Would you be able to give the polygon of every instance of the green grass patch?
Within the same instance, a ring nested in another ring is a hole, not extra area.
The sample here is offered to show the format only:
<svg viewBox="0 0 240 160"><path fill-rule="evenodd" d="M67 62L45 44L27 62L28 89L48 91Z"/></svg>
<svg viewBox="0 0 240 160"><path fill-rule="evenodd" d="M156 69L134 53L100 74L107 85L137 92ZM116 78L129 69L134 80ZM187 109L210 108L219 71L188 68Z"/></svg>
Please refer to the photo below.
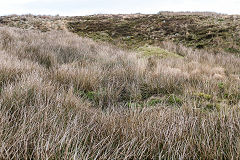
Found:
<svg viewBox="0 0 240 160"><path fill-rule="evenodd" d="M97 41L112 42L113 40L109 35L108 33L104 32L92 32L94 33L89 33L86 35L84 36L87 37L94 39L93 40Z"/></svg>
<svg viewBox="0 0 240 160"><path fill-rule="evenodd" d="M137 51L142 54L142 55L147 57L151 56L155 56L161 58L181 58L183 57L173 52L170 52L166 50L159 47L147 45L144 46L139 48L138 47Z"/></svg>
<svg viewBox="0 0 240 160"><path fill-rule="evenodd" d="M211 95L204 93L200 92L202 93L198 93L197 96L198 98L209 101L212 99L212 95Z"/></svg>
<svg viewBox="0 0 240 160"><path fill-rule="evenodd" d="M225 52L234 53L240 53L240 49L236 49L236 48L231 47L229 48L225 48L224 50Z"/></svg>
<svg viewBox="0 0 240 160"><path fill-rule="evenodd" d="M172 94L168 97L167 102L171 105L181 105L183 102L181 98L173 94Z"/></svg>
<svg viewBox="0 0 240 160"><path fill-rule="evenodd" d="M155 106L160 103L162 103L163 100L159 98L155 97L154 98L150 98L147 103L148 106Z"/></svg>
<svg viewBox="0 0 240 160"><path fill-rule="evenodd" d="M143 108L144 107L143 103L135 102L128 102L127 104L128 108L139 108L139 107Z"/></svg>

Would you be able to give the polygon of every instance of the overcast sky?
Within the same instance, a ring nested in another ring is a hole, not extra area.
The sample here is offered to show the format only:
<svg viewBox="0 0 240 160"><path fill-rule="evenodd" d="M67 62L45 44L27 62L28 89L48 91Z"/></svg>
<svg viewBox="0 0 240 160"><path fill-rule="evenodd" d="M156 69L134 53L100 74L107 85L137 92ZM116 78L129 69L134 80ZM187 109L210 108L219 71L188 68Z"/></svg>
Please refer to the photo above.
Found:
<svg viewBox="0 0 240 160"><path fill-rule="evenodd" d="M159 11L210 11L222 13L233 14L240 14L240 0L0 0L0 15L19 14L26 14L30 13L33 14L50 15L54 15L58 14L64 16L83 15L87 15L103 13L113 14L122 13L156 13Z"/></svg>

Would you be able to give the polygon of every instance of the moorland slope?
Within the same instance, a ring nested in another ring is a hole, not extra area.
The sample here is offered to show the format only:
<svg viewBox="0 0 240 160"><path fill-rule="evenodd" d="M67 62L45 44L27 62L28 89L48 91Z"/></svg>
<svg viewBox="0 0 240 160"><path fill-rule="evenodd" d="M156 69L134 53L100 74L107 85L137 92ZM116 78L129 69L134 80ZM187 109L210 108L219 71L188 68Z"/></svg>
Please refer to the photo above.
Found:
<svg viewBox="0 0 240 160"><path fill-rule="evenodd" d="M123 17L129 24L134 16L140 21L139 15L132 15L129 21L129 15L105 16L78 17L55 17L26 15L24 16L9 16L0 18L0 149L0 159L239 159L240 121L240 60L238 52L225 52L222 44L211 50L207 44L201 49L196 49L197 46L186 47L189 41L181 41L182 45L170 40L171 34L162 36L167 38L159 44L147 41L139 41L143 46L133 43L121 43L124 36L119 33L117 37L112 36L113 41L100 37L92 39L84 38L78 35L89 37L95 33L104 36L110 29L103 26L104 31L99 31L101 27L97 25L98 21L106 22L114 19L117 23L108 24L113 27L118 25ZM95 30L86 30L92 27L81 27L89 23L96 24ZM165 20L166 24L179 26L183 23ZM164 15L140 15L158 19ZM177 17L182 15L168 14L163 16ZM188 15L195 18L204 15ZM138 37L133 30L133 39ZM218 19L220 15L210 15ZM114 39L118 41L115 46ZM235 40L232 44L239 43Z"/></svg>

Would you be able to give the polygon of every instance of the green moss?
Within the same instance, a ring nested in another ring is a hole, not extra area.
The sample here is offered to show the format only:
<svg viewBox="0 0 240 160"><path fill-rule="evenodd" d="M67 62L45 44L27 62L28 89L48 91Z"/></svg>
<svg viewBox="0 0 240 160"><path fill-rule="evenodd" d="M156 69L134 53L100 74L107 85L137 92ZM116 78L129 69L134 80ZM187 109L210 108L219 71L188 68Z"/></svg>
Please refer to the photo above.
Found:
<svg viewBox="0 0 240 160"><path fill-rule="evenodd" d="M99 94L93 91L90 91L86 93L86 96L89 100L93 101L98 95Z"/></svg>
<svg viewBox="0 0 240 160"><path fill-rule="evenodd" d="M223 18L219 18L218 21L223 22L225 20Z"/></svg>
<svg viewBox="0 0 240 160"><path fill-rule="evenodd" d="M177 58L181 58L183 57L173 52L170 52L161 48L153 46L145 45L145 46L138 48L137 51L141 53L144 56L156 56L162 58L167 58L172 57Z"/></svg>
<svg viewBox="0 0 240 160"><path fill-rule="evenodd" d="M225 83L222 82L218 83L219 90L220 89L224 89L224 84Z"/></svg>
<svg viewBox="0 0 240 160"><path fill-rule="evenodd" d="M208 101L212 99L212 95L207 94L200 92L202 93L197 94L198 97L205 100L209 100Z"/></svg>
<svg viewBox="0 0 240 160"><path fill-rule="evenodd" d="M229 97L229 94L228 93L224 93L223 98L225 98L225 99Z"/></svg>
<svg viewBox="0 0 240 160"><path fill-rule="evenodd" d="M134 108L143 107L144 106L143 103L133 102L128 102L127 105L129 108Z"/></svg>
<svg viewBox="0 0 240 160"><path fill-rule="evenodd" d="M225 48L224 50L225 52L236 53L240 53L240 49L236 49L236 48L231 47L229 48Z"/></svg>
<svg viewBox="0 0 240 160"><path fill-rule="evenodd" d="M107 34L109 33L103 32L98 32L94 33L95 32L91 33L85 35L83 36L91 38L96 41L98 41L111 42L114 40Z"/></svg>
<svg viewBox="0 0 240 160"><path fill-rule="evenodd" d="M171 94L168 98L167 102L172 105L174 104L181 105L183 103L181 99L180 98L173 94Z"/></svg>
<svg viewBox="0 0 240 160"><path fill-rule="evenodd" d="M147 103L147 105L151 106L155 106L160 103L162 102L162 100L158 98L154 98L150 99Z"/></svg>

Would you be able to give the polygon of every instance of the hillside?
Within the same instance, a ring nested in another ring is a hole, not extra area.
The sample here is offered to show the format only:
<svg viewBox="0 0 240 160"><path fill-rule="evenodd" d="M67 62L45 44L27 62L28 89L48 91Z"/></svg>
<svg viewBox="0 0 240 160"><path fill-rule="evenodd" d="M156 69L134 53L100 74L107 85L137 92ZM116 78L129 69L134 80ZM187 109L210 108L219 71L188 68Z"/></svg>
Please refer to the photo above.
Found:
<svg viewBox="0 0 240 160"><path fill-rule="evenodd" d="M199 49L206 49L215 52L228 52L238 54L240 53L240 16L215 16L193 15L188 15L168 14L160 13L153 15L102 15L82 17L75 17L67 24L71 31L80 35L96 39L104 40L123 47L135 48L146 44L153 45L158 45L163 41L172 41L178 44L182 44L188 47L191 47Z"/></svg>
<svg viewBox="0 0 240 160"><path fill-rule="evenodd" d="M231 16L221 15L186 15L166 13L155 15L99 15L83 17L35 16L31 15L19 16L6 16L0 18L0 147L0 159L147 159L232 159L239 159L240 121L240 61L239 52L225 52L224 40L223 33L230 39L237 35L238 23ZM216 46L205 43L202 49L197 46L197 41L193 41L193 46L187 47L190 41L180 36L185 34L182 25L188 28L193 25L193 30L189 34L198 34L200 30L193 31L198 25L196 23L208 25L210 19L214 20L225 16L225 20L215 24L218 29L226 27L228 31L215 32L218 36L210 37L209 43L222 38ZM162 16L170 31L161 26L156 34L153 30L146 31L152 22L153 29L157 27ZM162 43L158 38L148 38L155 34L163 38ZM125 41L122 37L133 36L129 41ZM121 26L123 20L125 24L119 31L117 26ZM236 50L238 41L232 41ZM227 25L228 21L234 22L231 26ZM180 35L175 35L178 30Z"/></svg>
<svg viewBox="0 0 240 160"><path fill-rule="evenodd" d="M106 41L125 49L137 49L142 46L157 46L164 47L163 43L167 41L179 45L183 45L186 47L190 47L194 49L204 49L214 53L225 52L240 55L240 16L236 15L222 15L209 12L198 13L185 12L181 13L165 12L159 12L159 14L148 15L142 14L118 15L98 15L74 17L46 16L35 16L31 15L17 16L16 15L0 17L0 26L5 26L16 27L26 29L36 29L44 32L52 30L68 30L82 36L91 38L95 40Z"/></svg>

